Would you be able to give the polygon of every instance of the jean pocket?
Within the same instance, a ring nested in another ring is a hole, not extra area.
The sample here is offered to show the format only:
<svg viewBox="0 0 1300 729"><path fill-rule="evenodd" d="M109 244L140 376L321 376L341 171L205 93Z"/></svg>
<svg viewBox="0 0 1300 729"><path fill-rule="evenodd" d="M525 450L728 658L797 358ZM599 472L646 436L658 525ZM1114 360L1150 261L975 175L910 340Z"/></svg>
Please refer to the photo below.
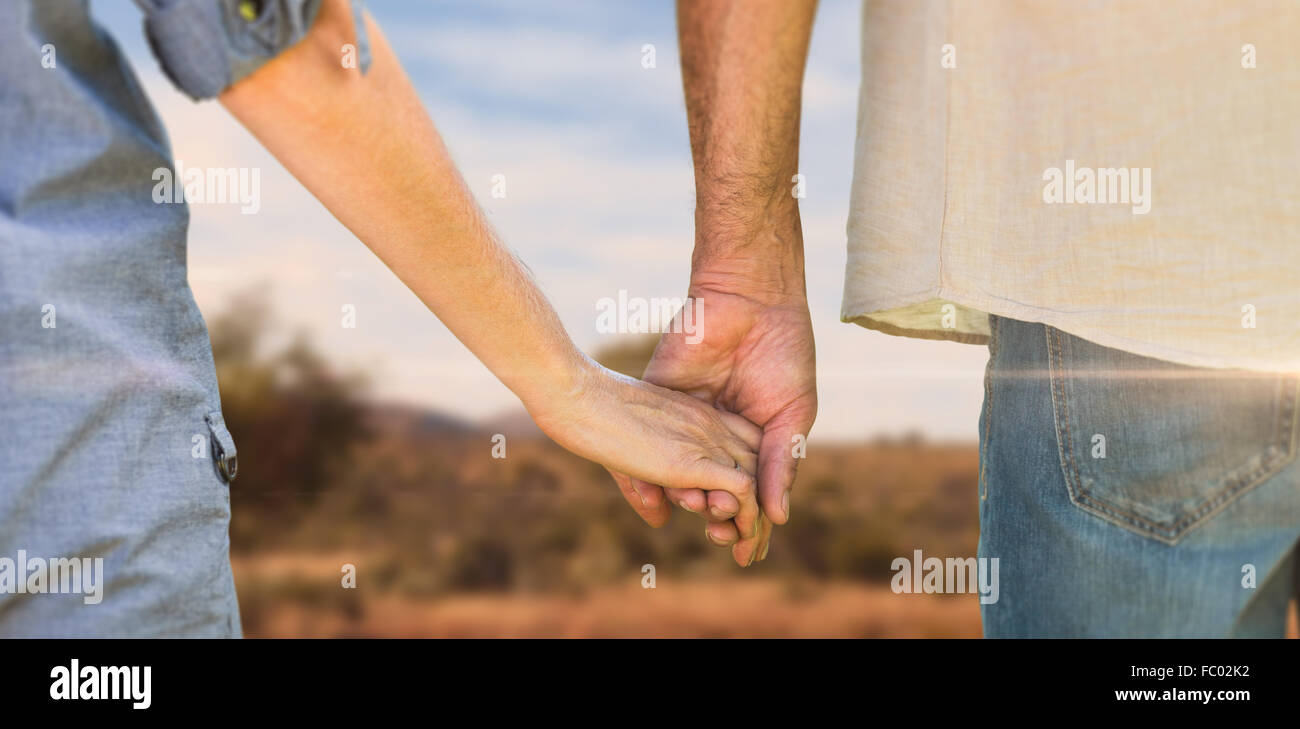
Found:
<svg viewBox="0 0 1300 729"><path fill-rule="evenodd" d="M1297 375L1204 369L1169 363L1101 346L1045 326L1059 456L1071 502L1083 510L1137 533L1172 545L1296 457Z"/></svg>

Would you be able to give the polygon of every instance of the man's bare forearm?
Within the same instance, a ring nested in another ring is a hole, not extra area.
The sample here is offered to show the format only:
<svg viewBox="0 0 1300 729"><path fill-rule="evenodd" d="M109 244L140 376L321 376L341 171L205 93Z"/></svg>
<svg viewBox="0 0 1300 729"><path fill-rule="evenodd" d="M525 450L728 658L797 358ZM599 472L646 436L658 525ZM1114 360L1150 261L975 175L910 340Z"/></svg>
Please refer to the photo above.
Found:
<svg viewBox="0 0 1300 729"><path fill-rule="evenodd" d="M340 66L340 47L356 38L346 0L327 0L305 39L223 93L220 101L347 227L354 233L531 409L542 399L581 383L567 381L581 373L588 361L569 339L555 313L519 262L495 237L459 175L439 135L378 27L369 25L373 62L366 76Z"/></svg>
<svg viewBox="0 0 1300 729"><path fill-rule="evenodd" d="M683 78L697 190L697 242L693 260L693 285L730 290L754 288L780 296L804 295L803 252L797 200L792 193L797 168L802 82L817 0L679 0L677 7Z"/></svg>

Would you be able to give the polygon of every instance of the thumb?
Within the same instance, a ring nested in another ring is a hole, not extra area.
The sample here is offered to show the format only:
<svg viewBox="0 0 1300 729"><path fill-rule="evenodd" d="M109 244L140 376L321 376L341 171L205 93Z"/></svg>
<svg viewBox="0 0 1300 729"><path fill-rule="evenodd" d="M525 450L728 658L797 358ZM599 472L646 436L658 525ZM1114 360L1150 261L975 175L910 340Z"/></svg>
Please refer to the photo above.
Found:
<svg viewBox="0 0 1300 729"><path fill-rule="evenodd" d="M793 488L798 462L795 456L796 436L806 438L812 420L794 416L779 415L765 425L759 451L758 479L759 501L766 516L775 524L786 524L790 513L790 493Z"/></svg>

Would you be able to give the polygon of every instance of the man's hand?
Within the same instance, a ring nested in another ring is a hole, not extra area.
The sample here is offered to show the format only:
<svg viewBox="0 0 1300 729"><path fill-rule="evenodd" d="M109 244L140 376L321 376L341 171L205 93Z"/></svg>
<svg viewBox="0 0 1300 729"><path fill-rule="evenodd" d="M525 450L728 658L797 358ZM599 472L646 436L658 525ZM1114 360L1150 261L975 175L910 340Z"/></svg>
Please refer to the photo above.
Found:
<svg viewBox="0 0 1300 729"><path fill-rule="evenodd" d="M739 504L726 492L668 489L666 493L656 485L616 476L629 503L653 525L667 520L668 500L711 519L706 531L710 540L721 546L734 544L733 557L742 566L765 557L772 523L784 524L790 516L789 500L797 465L792 449L796 435L806 437L816 415L815 358L813 337L807 305L802 294L776 301L769 294L752 296L718 287L720 280L693 285L688 295L702 302L699 321L704 339L692 345L681 332L664 335L645 373L646 381L693 395L723 410L737 413L762 428L758 467L759 499L766 517L758 534L740 535L732 519Z"/></svg>

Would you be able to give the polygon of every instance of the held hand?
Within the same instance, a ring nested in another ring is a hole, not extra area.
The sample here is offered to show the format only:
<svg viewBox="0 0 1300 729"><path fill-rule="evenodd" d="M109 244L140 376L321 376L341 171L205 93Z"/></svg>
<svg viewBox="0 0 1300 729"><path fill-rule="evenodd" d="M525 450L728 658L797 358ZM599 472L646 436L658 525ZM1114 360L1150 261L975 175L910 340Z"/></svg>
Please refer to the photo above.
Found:
<svg viewBox="0 0 1300 729"><path fill-rule="evenodd" d="M815 358L813 336L806 300L801 291L791 295L748 295L720 280L698 275L689 296L701 300L702 341L691 344L683 333L664 334L644 375L647 381L690 394L721 409L741 415L762 429L758 461L759 499L765 515L758 538L750 537L743 524L734 524L726 518L739 512L727 493L679 488L665 482L615 474L615 478L631 506L654 527L666 522L670 510L668 499L711 520L705 532L716 545L733 545L733 558L743 566L765 557L772 523L783 524L789 517L789 498L797 465L793 453L795 435L807 436L816 414Z"/></svg>
<svg viewBox="0 0 1300 729"><path fill-rule="evenodd" d="M755 477L758 467L759 428L737 415L720 411L692 397L628 377L589 363L574 392L555 398L532 416L547 435L571 452L632 477L684 490L726 494L735 515L733 528L748 536L758 533L760 514Z"/></svg>

